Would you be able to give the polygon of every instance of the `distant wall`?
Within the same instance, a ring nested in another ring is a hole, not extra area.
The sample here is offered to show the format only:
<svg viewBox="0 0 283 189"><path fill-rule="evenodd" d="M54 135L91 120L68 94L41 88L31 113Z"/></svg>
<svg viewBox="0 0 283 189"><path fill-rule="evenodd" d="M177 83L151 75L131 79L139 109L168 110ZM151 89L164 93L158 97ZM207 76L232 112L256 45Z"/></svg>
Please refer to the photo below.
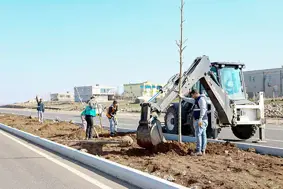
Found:
<svg viewBox="0 0 283 189"><path fill-rule="evenodd" d="M72 94L68 93L65 94L61 93L63 94L59 93L55 93L50 95L50 100L53 101L65 102L69 102L74 101L74 96Z"/></svg>
<svg viewBox="0 0 283 189"><path fill-rule="evenodd" d="M265 93L265 97L271 98L276 97L282 97L283 95L283 70L282 68L278 68L276 69L258 70L254 71L250 71L244 72L245 83L247 92L249 96L249 98L252 98L254 94L258 93L258 92L262 91Z"/></svg>

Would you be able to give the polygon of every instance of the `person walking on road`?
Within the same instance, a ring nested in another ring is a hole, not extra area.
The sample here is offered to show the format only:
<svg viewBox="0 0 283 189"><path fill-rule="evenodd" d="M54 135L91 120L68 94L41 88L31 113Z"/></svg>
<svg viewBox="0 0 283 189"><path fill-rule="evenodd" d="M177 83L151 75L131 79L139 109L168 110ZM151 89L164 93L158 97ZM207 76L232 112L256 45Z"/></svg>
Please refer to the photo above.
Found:
<svg viewBox="0 0 283 189"><path fill-rule="evenodd" d="M108 108L106 116L108 117L110 125L110 134L111 136L115 136L115 135L117 132L117 123L118 125L117 121L116 116L118 109L118 102L115 100L114 100L112 105Z"/></svg>
<svg viewBox="0 0 283 189"><path fill-rule="evenodd" d="M184 100L194 105L193 114L193 124L195 129L196 145L196 151L191 154L194 155L200 156L205 155L205 152L207 143L207 139L206 130L208 125L207 106L206 96L204 94L202 95L196 90L192 90L189 95L193 98L188 98L181 95L180 97Z"/></svg>
<svg viewBox="0 0 283 189"><path fill-rule="evenodd" d="M45 109L44 104L42 98L39 99L37 95L36 97L37 107L38 115L38 119L40 123L43 123L44 115L43 116Z"/></svg>

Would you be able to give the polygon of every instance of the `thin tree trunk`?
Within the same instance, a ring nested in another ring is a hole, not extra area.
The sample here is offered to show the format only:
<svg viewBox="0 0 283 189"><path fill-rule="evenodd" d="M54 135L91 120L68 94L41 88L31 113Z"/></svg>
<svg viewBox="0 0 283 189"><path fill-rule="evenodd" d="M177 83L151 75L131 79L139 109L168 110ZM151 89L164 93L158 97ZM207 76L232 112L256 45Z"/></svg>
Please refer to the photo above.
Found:
<svg viewBox="0 0 283 189"><path fill-rule="evenodd" d="M178 123L178 141L181 142L182 142L182 108L181 104L182 100L181 98L182 92L183 70L182 71L183 61L183 52L185 48L183 45L184 45L183 38L183 25L184 21L183 16L184 0L181 0L181 4L180 11L181 15L180 30L180 41L176 43L179 48L179 61L180 65L179 80L179 106Z"/></svg>

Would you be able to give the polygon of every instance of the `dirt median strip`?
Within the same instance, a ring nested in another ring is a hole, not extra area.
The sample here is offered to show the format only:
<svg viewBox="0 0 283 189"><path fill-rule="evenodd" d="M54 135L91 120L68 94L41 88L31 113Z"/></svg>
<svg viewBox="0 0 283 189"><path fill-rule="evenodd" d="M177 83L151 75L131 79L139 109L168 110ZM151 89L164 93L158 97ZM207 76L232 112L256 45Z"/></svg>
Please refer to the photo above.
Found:
<svg viewBox="0 0 283 189"><path fill-rule="evenodd" d="M122 140L126 135L121 133L112 139L108 133L103 133L98 141L105 141L101 148L94 142L86 143L73 140L83 140L85 133L77 125L65 122L56 123L48 120L45 124L40 124L35 120L24 116L6 115L0 116L0 122L7 125L50 140L69 146L76 149L100 156L104 158L151 174L176 183L189 187L198 186L202 188L283 188L283 159L276 157L264 155L260 155L253 152L253 148L246 151L239 150L235 145L229 143L219 144L208 144L207 155L202 157L192 157L188 155L196 146L192 143L186 143L180 144L176 142L170 142L160 145L155 150L146 150L137 146L135 139L135 134L126 134L133 139L133 145L126 147L120 145L107 143L107 141L117 141Z"/></svg>
<svg viewBox="0 0 283 189"><path fill-rule="evenodd" d="M246 143L236 142L225 140L208 139L208 142L213 143L225 143L230 142L234 144L238 148L243 150L254 149L256 153L262 154L265 155L271 155L281 157L283 157L283 148L275 147L260 145L252 143ZM178 135L170 134L164 134L165 138L168 140L172 140L177 141L178 139ZM192 142L196 140L195 137L185 136L182 137L183 142Z"/></svg>

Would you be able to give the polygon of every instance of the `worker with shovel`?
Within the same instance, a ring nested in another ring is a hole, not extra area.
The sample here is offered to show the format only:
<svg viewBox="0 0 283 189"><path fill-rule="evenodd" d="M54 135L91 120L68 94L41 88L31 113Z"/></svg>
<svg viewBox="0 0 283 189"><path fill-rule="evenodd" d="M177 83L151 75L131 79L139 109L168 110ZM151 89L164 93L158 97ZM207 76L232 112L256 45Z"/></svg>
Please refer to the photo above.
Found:
<svg viewBox="0 0 283 189"><path fill-rule="evenodd" d="M117 121L116 114L118 110L118 102L115 100L114 100L112 105L108 108L106 116L108 117L110 125L110 135L113 136L117 133L117 125L118 125Z"/></svg>

